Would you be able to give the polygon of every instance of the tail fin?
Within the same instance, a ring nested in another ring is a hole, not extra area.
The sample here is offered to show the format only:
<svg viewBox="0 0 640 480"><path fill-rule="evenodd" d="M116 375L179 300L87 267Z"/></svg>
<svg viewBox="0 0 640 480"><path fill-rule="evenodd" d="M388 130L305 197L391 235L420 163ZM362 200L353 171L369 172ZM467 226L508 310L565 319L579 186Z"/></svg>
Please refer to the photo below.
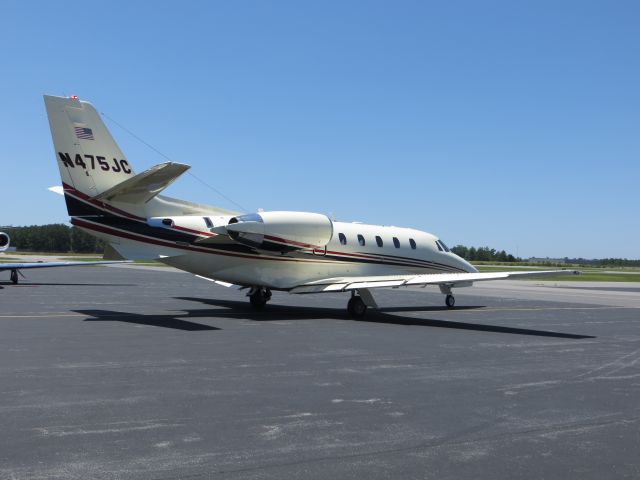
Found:
<svg viewBox="0 0 640 480"><path fill-rule="evenodd" d="M74 97L69 98L44 95L44 98L57 159L64 189L77 191L84 196L92 198L136 175L95 109L90 103L81 101ZM68 202L69 214L73 216L72 208Z"/></svg>

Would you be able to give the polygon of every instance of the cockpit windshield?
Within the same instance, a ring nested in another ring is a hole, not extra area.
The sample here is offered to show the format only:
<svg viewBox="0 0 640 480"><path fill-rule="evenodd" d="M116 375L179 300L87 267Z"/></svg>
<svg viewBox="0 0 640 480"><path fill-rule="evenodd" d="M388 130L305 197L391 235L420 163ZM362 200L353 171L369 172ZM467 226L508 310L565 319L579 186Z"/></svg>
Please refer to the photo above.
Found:
<svg viewBox="0 0 640 480"><path fill-rule="evenodd" d="M443 241L439 240L436 240L436 244L439 250L441 251L450 252L450 250Z"/></svg>

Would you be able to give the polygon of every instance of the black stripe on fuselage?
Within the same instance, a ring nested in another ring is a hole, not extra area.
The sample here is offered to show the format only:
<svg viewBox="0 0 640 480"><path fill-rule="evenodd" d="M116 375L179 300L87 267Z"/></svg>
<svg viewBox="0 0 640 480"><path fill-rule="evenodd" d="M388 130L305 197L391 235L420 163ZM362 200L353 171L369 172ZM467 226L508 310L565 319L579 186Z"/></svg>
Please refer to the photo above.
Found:
<svg viewBox="0 0 640 480"><path fill-rule="evenodd" d="M385 256L386 258L378 258L374 257L364 258L360 256L344 256L339 252L334 252L330 253L327 253L326 257L344 262L361 263L396 266L420 268L423 268L431 270L437 270L441 272L455 273L464 272L463 270L457 269L455 267L445 266L423 260L413 260L409 261L395 260L393 256ZM400 259L403 257L397 257Z"/></svg>
<svg viewBox="0 0 640 480"><path fill-rule="evenodd" d="M357 263L420 268L448 272L457 272L462 270L449 266L423 260L406 257L397 257L389 255L362 253L353 254L338 252L333 252L317 256L294 251L279 255L259 252L248 246L235 242L231 243L211 244L202 243L193 245L195 241L202 238L198 235L176 230L149 226L145 221L119 215L90 203L86 200L77 198L65 192L65 198L69 212L82 212L82 215L71 215L79 220L76 224L85 228L146 243L160 244L174 248L221 254L248 256L254 258L265 258L294 261L298 259L347 263ZM117 230L121 230L131 235L124 235ZM370 258L361 258L367 254ZM90 223L82 222L83 219Z"/></svg>
<svg viewBox="0 0 640 480"><path fill-rule="evenodd" d="M382 254L372 253L368 255L370 255L378 257L405 260L409 262L420 263L428 267L437 267L451 271L464 273L468 273L467 271L460 268L437 262L415 258L409 257L397 256Z"/></svg>

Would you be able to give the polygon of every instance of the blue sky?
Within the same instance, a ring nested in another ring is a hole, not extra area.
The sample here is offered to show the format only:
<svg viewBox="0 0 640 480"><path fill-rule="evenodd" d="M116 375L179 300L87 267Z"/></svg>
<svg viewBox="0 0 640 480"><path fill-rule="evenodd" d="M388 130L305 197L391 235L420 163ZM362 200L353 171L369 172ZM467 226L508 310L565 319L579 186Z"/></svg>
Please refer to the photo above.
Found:
<svg viewBox="0 0 640 480"><path fill-rule="evenodd" d="M489 246L524 256L640 257L640 166L640 3L633 1L450 1L325 1L37 2L6 0L0 5L0 82L4 96L0 116L2 163L0 188L1 224L25 225L67 221L63 200L46 190L60 181L41 94L78 95L171 158L192 165L192 173L242 205L247 210L300 210L327 213L340 220L414 227L437 234L450 245ZM107 124L137 172L166 160L107 119ZM170 195L236 210L235 206L187 174L165 192Z"/></svg>

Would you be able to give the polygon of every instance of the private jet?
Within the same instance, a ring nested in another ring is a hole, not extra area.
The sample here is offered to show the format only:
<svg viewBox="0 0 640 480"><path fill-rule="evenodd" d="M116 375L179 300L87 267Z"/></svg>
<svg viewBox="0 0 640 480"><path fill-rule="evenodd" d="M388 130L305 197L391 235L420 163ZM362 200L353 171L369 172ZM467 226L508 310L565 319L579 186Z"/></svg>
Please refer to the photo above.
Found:
<svg viewBox="0 0 640 480"><path fill-rule="evenodd" d="M14 284L19 284L19 275L22 276L21 270L41 268L63 267L106 264L123 263L120 261L76 261L72 262L43 262L21 263L0 263L0 271L10 271L10 281ZM0 232L0 252L6 252L10 246L10 236L4 232Z"/></svg>
<svg viewBox="0 0 640 480"><path fill-rule="evenodd" d="M368 308L378 308L372 292L376 288L437 286L445 297L445 305L451 309L456 304L452 289L471 286L474 282L509 278L578 273L571 270L529 271L481 273L470 263L453 253L442 240L433 234L415 229L336 221L321 213L286 211L235 212L213 206L198 204L161 195L162 191L189 169L189 165L173 162L165 162L137 174L111 135L97 111L91 104L76 97L61 97L44 95L44 99L62 182L62 191L72 224L104 240L106 259L154 259L222 285L245 289L252 306L260 310L270 300L272 291L306 294L332 292L351 292L346 310L355 319L364 316Z"/></svg>

